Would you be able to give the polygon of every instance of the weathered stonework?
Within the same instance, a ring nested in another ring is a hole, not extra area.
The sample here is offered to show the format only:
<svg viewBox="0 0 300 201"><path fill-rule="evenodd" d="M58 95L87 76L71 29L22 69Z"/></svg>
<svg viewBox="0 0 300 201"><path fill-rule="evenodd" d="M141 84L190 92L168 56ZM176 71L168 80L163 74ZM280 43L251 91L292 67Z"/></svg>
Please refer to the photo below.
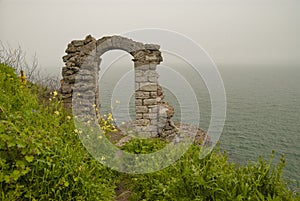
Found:
<svg viewBox="0 0 300 201"><path fill-rule="evenodd" d="M145 44L138 42L119 36L114 36L104 37L98 40L89 35L83 40L75 40L70 43L65 52L68 54L62 57L65 65L62 69L61 91L63 100L66 107L70 108L75 104L81 106L76 113L84 115L96 111L97 117L100 118L99 83L98 83L101 60L101 55L108 51L116 49L124 50L133 56L134 67L135 71L135 100L136 120L135 122L136 130L143 135L152 137L165 136L176 132L176 127L171 120L174 113L174 108L165 101L162 89L158 82L158 74L156 71L157 66L162 60L161 52L159 50L160 46L153 44ZM72 102L73 96L76 96L76 103ZM73 94L75 86L77 94Z"/></svg>

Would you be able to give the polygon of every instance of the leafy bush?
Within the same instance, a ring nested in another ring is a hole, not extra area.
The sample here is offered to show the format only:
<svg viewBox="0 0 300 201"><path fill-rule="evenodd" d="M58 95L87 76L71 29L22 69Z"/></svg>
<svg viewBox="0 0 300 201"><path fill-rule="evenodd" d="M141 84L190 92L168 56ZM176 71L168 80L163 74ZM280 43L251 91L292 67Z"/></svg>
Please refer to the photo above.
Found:
<svg viewBox="0 0 300 201"><path fill-rule="evenodd" d="M293 197L293 193L288 190L286 182L282 179L281 175L285 162L282 157L280 163L275 166L271 166L272 159L267 163L260 158L257 163L250 163L245 166L240 166L228 162L228 158L226 154L222 154L217 148L206 157L200 160L199 155L204 148L193 145L178 162L171 166L158 172L148 174L131 176L130 178L125 177L129 185L133 192L131 196L131 200L198 200L300 200L299 197ZM151 145L149 150L145 144L141 146L142 140L134 140L130 142L130 146L125 148L130 151L139 152L142 150L147 150L147 152L152 152L151 148L158 149L162 147L160 142L156 145Z"/></svg>
<svg viewBox="0 0 300 201"><path fill-rule="evenodd" d="M39 103L35 88L28 83L25 86L15 74L13 69L1 64L0 67L0 174L0 200L108 200L112 200L115 194L114 189L117 181L116 174L93 159L85 150L77 136L72 119L64 110L58 99L56 92L52 93L52 98L43 104Z"/></svg>

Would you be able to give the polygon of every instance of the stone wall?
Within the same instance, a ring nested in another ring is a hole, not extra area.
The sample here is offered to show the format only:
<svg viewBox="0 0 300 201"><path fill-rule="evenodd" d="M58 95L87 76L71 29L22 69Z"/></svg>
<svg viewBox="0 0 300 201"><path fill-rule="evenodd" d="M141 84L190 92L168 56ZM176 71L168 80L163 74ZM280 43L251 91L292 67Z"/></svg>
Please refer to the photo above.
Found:
<svg viewBox="0 0 300 201"><path fill-rule="evenodd" d="M76 107L76 113L83 116L92 113L96 113L97 117L100 118L99 83L98 83L101 60L101 55L110 50L117 49L124 50L133 56L135 75L135 103L136 119L134 123L138 132L142 135L155 137L168 135L173 133L177 130L171 120L175 110L165 101L162 89L158 82L158 74L156 71L157 66L162 60L161 52L159 50L159 45L149 44L144 44L119 36L114 36L104 37L98 40L89 35L83 40L75 40L68 44L66 51L67 55L62 58L66 65L62 69L61 91L63 100L66 107L70 108L75 104L81 107Z"/></svg>

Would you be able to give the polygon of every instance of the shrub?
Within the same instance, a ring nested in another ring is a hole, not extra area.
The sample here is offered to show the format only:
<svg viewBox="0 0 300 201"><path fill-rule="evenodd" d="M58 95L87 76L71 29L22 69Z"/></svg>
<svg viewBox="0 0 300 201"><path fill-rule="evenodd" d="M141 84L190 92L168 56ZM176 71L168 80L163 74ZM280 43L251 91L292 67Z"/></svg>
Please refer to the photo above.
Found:
<svg viewBox="0 0 300 201"><path fill-rule="evenodd" d="M0 175L0 200L108 200L112 200L115 194L114 189L117 181L116 174L93 159L85 150L77 136L72 119L62 107L56 93L52 93L51 101L44 100L44 104L39 103L34 87L27 87L31 84L23 85L15 74L13 69L0 63Z"/></svg>
<svg viewBox="0 0 300 201"><path fill-rule="evenodd" d="M276 166L271 165L272 159L268 162L264 161L261 157L256 163L250 163L244 166L240 166L229 162L226 153L223 153L217 148L205 158L200 159L199 155L205 148L200 147L193 145L184 155L181 159L169 167L157 172L143 175L134 175L129 178L125 177L132 191L131 200L188 200L243 200L300 200L299 195L294 197L292 192L288 190L286 181L282 177L281 173L285 163L283 157L280 162ZM147 152L152 152L152 148L157 149L162 147L160 141L155 145L151 145L147 148L145 144L141 146L141 140L133 140L126 149L132 152L141 152L141 150L147 150Z"/></svg>

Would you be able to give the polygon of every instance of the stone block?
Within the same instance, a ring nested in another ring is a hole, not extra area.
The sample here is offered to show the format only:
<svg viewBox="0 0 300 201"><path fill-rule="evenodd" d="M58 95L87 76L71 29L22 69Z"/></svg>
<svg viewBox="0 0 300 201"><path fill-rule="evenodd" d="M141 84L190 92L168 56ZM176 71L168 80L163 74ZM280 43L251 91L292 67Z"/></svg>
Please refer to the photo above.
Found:
<svg viewBox="0 0 300 201"><path fill-rule="evenodd" d="M135 97L138 99L146 99L150 97L150 93L148 92L140 91L136 91L135 93Z"/></svg>
<svg viewBox="0 0 300 201"><path fill-rule="evenodd" d="M145 71L149 70L149 64L141 64L143 65L135 66L135 70L138 70Z"/></svg>
<svg viewBox="0 0 300 201"><path fill-rule="evenodd" d="M83 93L87 91L94 91L96 88L96 86L92 84L86 84L80 87L76 87L76 91Z"/></svg>
<svg viewBox="0 0 300 201"><path fill-rule="evenodd" d="M136 120L141 119L143 119L143 113L136 113Z"/></svg>
<svg viewBox="0 0 300 201"><path fill-rule="evenodd" d="M156 61L160 59L155 55L149 55L151 56L146 55L145 59L148 61Z"/></svg>
<svg viewBox="0 0 300 201"><path fill-rule="evenodd" d="M160 49L160 45L154 44L145 44L145 49L152 50L159 50Z"/></svg>
<svg viewBox="0 0 300 201"><path fill-rule="evenodd" d="M157 92L150 92L150 97L153 98L155 98L158 102L157 96Z"/></svg>
<svg viewBox="0 0 300 201"><path fill-rule="evenodd" d="M67 62L73 55L72 54L68 54L62 57L63 58L63 62Z"/></svg>
<svg viewBox="0 0 300 201"><path fill-rule="evenodd" d="M154 70L148 70L144 72L144 75L150 77L156 77L157 78L158 77L158 73Z"/></svg>
<svg viewBox="0 0 300 201"><path fill-rule="evenodd" d="M63 78L65 83L71 83L71 84L75 83L76 74L71 74L73 75L64 76L64 78Z"/></svg>
<svg viewBox="0 0 300 201"><path fill-rule="evenodd" d="M140 89L144 91L150 92L154 92L157 91L158 87L157 88L157 84L151 83L152 84L148 84L144 86L140 86Z"/></svg>
<svg viewBox="0 0 300 201"><path fill-rule="evenodd" d="M143 116L143 118L152 120L157 119L158 115L157 117L157 113L144 113Z"/></svg>
<svg viewBox="0 0 300 201"><path fill-rule="evenodd" d="M152 105L157 105L157 103L156 99L144 99L143 101L143 105L147 105L145 106Z"/></svg>
<svg viewBox="0 0 300 201"><path fill-rule="evenodd" d="M137 126L148 126L150 122L149 120L145 119L138 119L140 120L136 120L135 122Z"/></svg>
<svg viewBox="0 0 300 201"><path fill-rule="evenodd" d="M147 106L136 106L135 109L136 113L148 113L149 111Z"/></svg>
<svg viewBox="0 0 300 201"><path fill-rule="evenodd" d="M150 120L150 125L156 125L154 126L158 127L158 120L157 119L154 119Z"/></svg>
<svg viewBox="0 0 300 201"><path fill-rule="evenodd" d="M76 47L83 46L84 45L84 41L80 40L74 40L71 42L73 46L74 45Z"/></svg>
<svg viewBox="0 0 300 201"><path fill-rule="evenodd" d="M149 69L152 70L156 70L157 68L157 64L155 63L149 63L151 64L147 64L149 65Z"/></svg>
<svg viewBox="0 0 300 201"><path fill-rule="evenodd" d="M155 106L149 107L149 113L156 113L157 114L159 110L159 107L157 105L153 105Z"/></svg>
<svg viewBox="0 0 300 201"><path fill-rule="evenodd" d="M144 70L135 69L135 70L134 74L135 72L135 77L143 77L145 72Z"/></svg>
<svg viewBox="0 0 300 201"><path fill-rule="evenodd" d="M97 40L90 35L87 35L85 39L84 38L84 43L87 44L91 42L95 41Z"/></svg>
<svg viewBox="0 0 300 201"><path fill-rule="evenodd" d="M75 67L77 65L73 62L68 61L65 63L66 67Z"/></svg>
<svg viewBox="0 0 300 201"><path fill-rule="evenodd" d="M150 82L156 83L158 79L157 77L147 77L147 80Z"/></svg>
<svg viewBox="0 0 300 201"><path fill-rule="evenodd" d="M159 127L155 126L149 125L151 126L147 126L145 130L151 132L157 132L158 128Z"/></svg>
<svg viewBox="0 0 300 201"><path fill-rule="evenodd" d="M135 105L138 106L142 106L143 104L143 103L142 99L136 99L135 101Z"/></svg>
<svg viewBox="0 0 300 201"><path fill-rule="evenodd" d="M156 84L157 83L153 83L148 81L147 82L143 82L139 83L140 89L140 90L144 91L143 88L144 87L150 85Z"/></svg>
<svg viewBox="0 0 300 201"><path fill-rule="evenodd" d="M66 94L67 93L72 93L73 89L72 90L72 85L67 84L63 84L61 87L62 93Z"/></svg>
<svg viewBox="0 0 300 201"><path fill-rule="evenodd" d="M147 82L148 81L147 77L143 76L135 76L135 82Z"/></svg>
<svg viewBox="0 0 300 201"><path fill-rule="evenodd" d="M73 45L72 44L68 44L68 46L66 50L65 51L67 54L79 52L80 50Z"/></svg>

